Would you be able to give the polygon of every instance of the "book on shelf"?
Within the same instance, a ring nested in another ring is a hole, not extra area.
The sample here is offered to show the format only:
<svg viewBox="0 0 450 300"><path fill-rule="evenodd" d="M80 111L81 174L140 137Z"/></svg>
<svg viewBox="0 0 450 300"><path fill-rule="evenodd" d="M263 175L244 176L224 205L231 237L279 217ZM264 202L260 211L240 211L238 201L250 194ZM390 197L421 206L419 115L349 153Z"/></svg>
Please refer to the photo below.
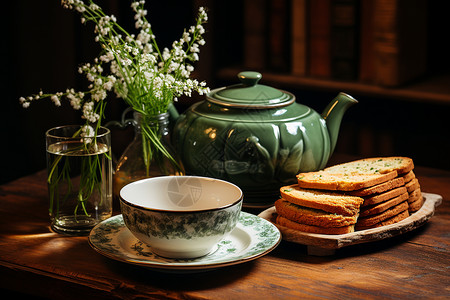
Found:
<svg viewBox="0 0 450 300"><path fill-rule="evenodd" d="M290 19L291 21L289 13L290 9L290 0L269 0L268 9L269 14L268 35L268 59L267 63L269 71L282 72L289 72L291 63L290 56Z"/></svg>
<svg viewBox="0 0 450 300"><path fill-rule="evenodd" d="M311 0L309 6L309 50L309 70L308 75L314 77L325 78L329 78L331 75L330 52L330 33L331 29L330 16L331 9L330 8L330 0Z"/></svg>
<svg viewBox="0 0 450 300"><path fill-rule="evenodd" d="M244 68L260 71L273 71L315 78L358 81L388 87L395 87L416 78L425 73L427 65L426 45L427 23L427 0L244 0Z"/></svg>
<svg viewBox="0 0 450 300"><path fill-rule="evenodd" d="M359 47L359 57L358 78L361 82L370 84L374 83L375 79L375 66L374 31L374 23L375 19L374 8L375 0L365 0L360 2L360 16Z"/></svg>
<svg viewBox="0 0 450 300"><path fill-rule="evenodd" d="M267 29L266 27L268 15L267 11L266 0L244 0L244 33L245 37L244 42L244 63L245 67L254 70L263 70L266 68L267 52Z"/></svg>
<svg viewBox="0 0 450 300"><path fill-rule="evenodd" d="M308 5L309 0L292 0L291 16L291 71L293 75L300 76L307 76L308 60L308 23L309 9Z"/></svg>
<svg viewBox="0 0 450 300"><path fill-rule="evenodd" d="M427 0L375 0L373 12L375 16L374 25L374 48L375 84L388 87L394 87L405 83L425 73L426 69L426 48Z"/></svg>
<svg viewBox="0 0 450 300"><path fill-rule="evenodd" d="M359 0L331 0L331 13L330 18L331 22L330 43L330 51L331 77L334 79L349 80L353 80L357 79L358 69L359 40L358 36L359 24Z"/></svg>

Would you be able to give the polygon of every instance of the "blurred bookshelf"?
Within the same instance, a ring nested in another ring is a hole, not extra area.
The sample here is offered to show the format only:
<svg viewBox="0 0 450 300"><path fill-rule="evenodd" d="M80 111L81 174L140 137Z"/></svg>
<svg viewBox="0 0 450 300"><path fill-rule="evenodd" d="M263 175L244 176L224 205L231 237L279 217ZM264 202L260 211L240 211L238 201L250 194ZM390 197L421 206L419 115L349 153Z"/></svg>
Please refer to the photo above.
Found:
<svg viewBox="0 0 450 300"><path fill-rule="evenodd" d="M290 74L282 74L278 73L264 72L264 82L267 84L277 85L287 88L292 88L310 90L332 91L343 90L351 94L374 97L419 102L425 101L429 103L450 104L450 74L429 76L404 86L393 88L386 87L354 81L342 81L334 79L324 79L298 76ZM236 80L236 76L242 69L238 67L230 67L218 70L217 77L228 81Z"/></svg>
<svg viewBox="0 0 450 300"><path fill-rule="evenodd" d="M241 1L231 0L226 2L218 1L205 1L211 8L213 22L211 26L213 45L209 50L212 61L209 79L213 82L232 82L236 80L236 74L243 70L255 70L263 73L264 82L282 88L328 91L342 90L360 96L442 104L450 104L450 47L444 40L442 34L450 29L445 14L447 3L422 0L248 0Z"/></svg>

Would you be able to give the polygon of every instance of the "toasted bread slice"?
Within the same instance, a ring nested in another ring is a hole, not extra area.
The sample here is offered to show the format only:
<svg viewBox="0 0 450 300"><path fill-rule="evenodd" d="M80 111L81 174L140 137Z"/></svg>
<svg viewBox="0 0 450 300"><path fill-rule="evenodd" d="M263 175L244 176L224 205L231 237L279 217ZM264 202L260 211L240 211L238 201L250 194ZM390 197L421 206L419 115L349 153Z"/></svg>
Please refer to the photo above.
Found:
<svg viewBox="0 0 450 300"><path fill-rule="evenodd" d="M415 174L412 170L408 172L408 173L400 175L404 178L405 184L409 182L413 179L416 178L415 175Z"/></svg>
<svg viewBox="0 0 450 300"><path fill-rule="evenodd" d="M418 188L420 188L420 186L419 182L417 178L415 178L413 179L406 184L405 185L405 186L410 193L417 189Z"/></svg>
<svg viewBox="0 0 450 300"><path fill-rule="evenodd" d="M280 188L281 197L290 202L302 206L322 210L330 213L334 213L346 216L354 216L358 214L360 207L364 200L363 198L355 196L349 196L341 193L321 190L304 189L295 184Z"/></svg>
<svg viewBox="0 0 450 300"><path fill-rule="evenodd" d="M354 172L352 173L332 173L324 171L317 171L315 172L301 173L297 175L298 185L303 188L333 190L348 191L352 191L370 187L389 181L397 176L397 172L393 171L389 173L381 174L362 174Z"/></svg>
<svg viewBox="0 0 450 300"><path fill-rule="evenodd" d="M294 204L280 197L275 203L275 207L278 215L280 215L292 221L299 223L316 226L323 227L340 227L357 224L356 223L358 215L350 216L344 216L337 214L335 214L316 209L304 207Z"/></svg>
<svg viewBox="0 0 450 300"><path fill-rule="evenodd" d="M380 227L383 226L390 225L399 222L404 219L406 219L410 215L407 209L406 211L401 212L398 214L390 218L375 224L368 226L363 226L359 224L356 224L355 226L355 230L362 230Z"/></svg>
<svg viewBox="0 0 450 300"><path fill-rule="evenodd" d="M422 206L424 202L424 199L422 195L416 201L409 203L409 207L408 209L410 213L413 213L418 211Z"/></svg>
<svg viewBox="0 0 450 300"><path fill-rule="evenodd" d="M374 195L367 197L363 198L365 199L363 204L361 205L364 206L368 206L378 204L398 196L402 194L407 193L407 191L406 187L402 186L402 187L395 188L386 192L379 194Z"/></svg>
<svg viewBox="0 0 450 300"><path fill-rule="evenodd" d="M404 186L404 180L402 177L398 177L383 183L379 184L372 187L362 189L348 192L349 195L360 196L368 196L370 195L382 193L395 188L399 187Z"/></svg>
<svg viewBox="0 0 450 300"><path fill-rule="evenodd" d="M417 201L422 195L420 187L418 188L417 188L411 192L409 193L409 197L408 202L411 203Z"/></svg>
<svg viewBox="0 0 450 300"><path fill-rule="evenodd" d="M356 225L352 225L341 227L337 227L327 228L316 226L298 223L290 220L282 216L278 215L276 219L276 224L288 228L304 232L320 234L344 234L354 232L354 226Z"/></svg>
<svg viewBox="0 0 450 300"><path fill-rule="evenodd" d="M404 201L409 199L409 194L406 192L398 196L393 198L377 204L370 206L366 206L362 207L360 213L360 217L363 217L376 214L381 213L394 206L399 204Z"/></svg>
<svg viewBox="0 0 450 300"><path fill-rule="evenodd" d="M403 201L403 202L381 213L365 217L363 217L359 218L357 224L364 227L372 226L383 221L393 217L394 216L399 214L404 211L408 211L408 203L407 201Z"/></svg>
<svg viewBox="0 0 450 300"><path fill-rule="evenodd" d="M348 173L357 172L361 174L382 174L389 173L395 171L399 174L403 174L413 170L414 166L412 159L407 157L393 156L391 157L379 157L362 159L340 164L326 168L324 171L332 173L339 173L343 174Z"/></svg>

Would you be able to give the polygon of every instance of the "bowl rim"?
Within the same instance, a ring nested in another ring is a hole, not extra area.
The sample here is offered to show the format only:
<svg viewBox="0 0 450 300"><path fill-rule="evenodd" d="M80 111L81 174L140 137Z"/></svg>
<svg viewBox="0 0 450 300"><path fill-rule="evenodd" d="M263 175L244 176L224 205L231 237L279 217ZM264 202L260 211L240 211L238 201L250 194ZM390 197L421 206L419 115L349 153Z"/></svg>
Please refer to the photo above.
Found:
<svg viewBox="0 0 450 300"><path fill-rule="evenodd" d="M147 211L166 213L181 214L197 212L200 213L208 212L225 209L236 205L243 202L243 193L242 189L235 184L225 180L209 177L204 176L186 175L177 175L173 176L160 176L142 179L129 183L122 187L119 193L119 198L120 202L132 207L141 209ZM149 181L156 178L173 178L175 177L188 177L193 178L208 179L225 183L233 186L239 190L240 194L238 198L237 196L237 200L229 204L223 206L205 209L182 210L182 211L178 210L174 210L151 208L132 203L126 200L122 196L122 189L129 185L134 184L138 182L145 181Z"/></svg>

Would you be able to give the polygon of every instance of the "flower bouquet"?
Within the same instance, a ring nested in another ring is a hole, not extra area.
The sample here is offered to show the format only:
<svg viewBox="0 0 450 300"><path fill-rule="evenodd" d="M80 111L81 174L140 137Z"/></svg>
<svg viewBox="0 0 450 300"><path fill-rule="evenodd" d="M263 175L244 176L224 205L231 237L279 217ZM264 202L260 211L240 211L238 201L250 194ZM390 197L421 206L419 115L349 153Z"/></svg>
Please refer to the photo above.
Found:
<svg viewBox="0 0 450 300"><path fill-rule="evenodd" d="M203 25L207 20L207 14L204 8L199 8L198 14L195 25L184 31L180 39L173 42L171 49L166 48L160 49L157 43L150 24L146 18L147 12L144 7L145 1L132 1L131 7L135 14L135 27L139 33L133 34L128 32L118 24L115 16L106 14L99 6L92 1L85 2L81 0L63 0L62 3L65 8L80 12L82 23L91 22L95 24L95 41L101 45L101 51L93 63L87 63L79 67L78 72L85 75L89 83L87 91L77 91L73 89L51 94L43 92L19 99L23 107L27 107L37 99L50 98L58 107L63 99L67 99L75 110L82 110L82 117L86 122L85 126L92 128L94 141L102 123L109 92L114 93L126 103L134 112L140 114L143 160L148 174L151 162L155 155L161 155L168 159L174 166L182 170L182 167L173 155L169 152L161 141L161 133L157 124L145 120L167 112L172 102L182 95L191 96L192 92L197 92L201 95L210 91L205 83L189 78L194 68L191 63L199 60L200 46L206 44L202 36L205 31ZM54 176L48 176L49 184ZM56 159L54 164L61 164ZM56 169L57 165L50 168Z"/></svg>

